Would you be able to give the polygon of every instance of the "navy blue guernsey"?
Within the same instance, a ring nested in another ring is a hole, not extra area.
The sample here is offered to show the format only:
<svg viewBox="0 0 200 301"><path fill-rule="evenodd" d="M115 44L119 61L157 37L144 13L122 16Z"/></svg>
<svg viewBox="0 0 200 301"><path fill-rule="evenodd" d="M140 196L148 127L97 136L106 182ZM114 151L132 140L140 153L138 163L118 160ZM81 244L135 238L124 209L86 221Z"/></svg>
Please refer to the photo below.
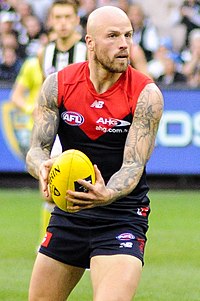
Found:
<svg viewBox="0 0 200 301"><path fill-rule="evenodd" d="M88 62L84 62L71 65L58 72L58 104L60 115L60 122L58 132L63 151L70 149L77 149L83 152L89 157L93 164L98 165L106 184L111 176L120 169L123 159L123 153L126 139L133 117L139 95L146 85L153 81L130 66L126 70L120 77L117 82L104 93L98 94L89 78L89 73ZM117 218L118 217L126 219L130 217L133 210L139 207L148 206L149 202L147 195L149 189L146 180L146 173L144 169L143 174L137 186L129 195L122 199L116 201L109 205L81 211L75 215L88 216L94 216L102 218Z"/></svg>

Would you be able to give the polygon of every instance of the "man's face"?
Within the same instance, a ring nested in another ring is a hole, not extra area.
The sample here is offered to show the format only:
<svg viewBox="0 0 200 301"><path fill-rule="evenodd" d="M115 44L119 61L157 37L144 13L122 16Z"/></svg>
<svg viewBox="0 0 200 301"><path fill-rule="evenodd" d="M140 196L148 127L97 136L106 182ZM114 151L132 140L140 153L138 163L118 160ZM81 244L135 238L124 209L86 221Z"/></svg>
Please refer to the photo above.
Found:
<svg viewBox="0 0 200 301"><path fill-rule="evenodd" d="M123 22L125 23L118 24L114 26L108 26L106 27L102 25L102 28L100 28L95 41L95 53L94 57L97 63L98 63L106 70L110 72L115 72L120 73L125 71L128 65L129 61L130 48L132 43L132 28L129 23Z"/></svg>
<svg viewBox="0 0 200 301"><path fill-rule="evenodd" d="M53 28L56 33L58 38L66 38L70 36L74 31L79 23L79 18L76 14L74 10L73 6L69 5L56 5L52 8L51 17L51 21Z"/></svg>

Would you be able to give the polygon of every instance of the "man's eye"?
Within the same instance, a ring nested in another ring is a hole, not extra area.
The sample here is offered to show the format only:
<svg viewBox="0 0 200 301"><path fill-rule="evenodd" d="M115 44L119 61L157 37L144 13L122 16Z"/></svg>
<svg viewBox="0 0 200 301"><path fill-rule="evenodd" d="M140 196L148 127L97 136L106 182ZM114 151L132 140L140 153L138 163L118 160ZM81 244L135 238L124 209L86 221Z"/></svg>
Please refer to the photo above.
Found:
<svg viewBox="0 0 200 301"><path fill-rule="evenodd" d="M112 38L116 37L116 34L110 34L109 37Z"/></svg>

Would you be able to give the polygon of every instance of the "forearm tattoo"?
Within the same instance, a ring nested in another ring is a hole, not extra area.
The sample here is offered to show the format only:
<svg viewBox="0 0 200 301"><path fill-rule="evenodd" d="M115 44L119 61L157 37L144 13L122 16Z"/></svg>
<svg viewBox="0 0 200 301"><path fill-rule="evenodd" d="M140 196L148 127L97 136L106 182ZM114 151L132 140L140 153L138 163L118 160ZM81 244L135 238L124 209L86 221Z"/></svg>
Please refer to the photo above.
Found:
<svg viewBox="0 0 200 301"><path fill-rule="evenodd" d="M134 114L133 121L128 134L125 146L124 153L123 163L121 169L116 173L112 176L107 185L107 187L113 190L113 194L112 196L113 200L120 198L129 193L135 188L138 183L143 172L145 166L150 157L154 147L156 135L158 128L159 122L162 115L163 105L163 99L161 94L158 88L153 84L149 84L143 91L140 96L138 100L137 106Z"/></svg>
<svg viewBox="0 0 200 301"><path fill-rule="evenodd" d="M41 163L49 158L53 143L57 132L59 121L58 109L57 104L57 96L58 92L57 83L57 74L53 74L47 78L43 85L38 102L37 111L32 134L31 148L30 149L27 156L27 167L29 171L34 177L38 178L38 173L39 167Z"/></svg>

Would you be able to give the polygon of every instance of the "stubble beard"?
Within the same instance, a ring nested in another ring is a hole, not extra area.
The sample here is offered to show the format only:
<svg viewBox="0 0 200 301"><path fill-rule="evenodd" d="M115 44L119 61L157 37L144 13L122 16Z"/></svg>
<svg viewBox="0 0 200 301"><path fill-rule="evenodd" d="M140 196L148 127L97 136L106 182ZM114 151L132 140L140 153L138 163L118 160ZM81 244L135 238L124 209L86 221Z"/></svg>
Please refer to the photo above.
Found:
<svg viewBox="0 0 200 301"><path fill-rule="evenodd" d="M123 62L119 62L115 57L113 60L111 60L105 56L101 55L102 56L97 56L99 55L95 54L94 59L97 65L98 67L98 65L102 67L107 71L111 73L122 73L127 70L128 64L128 60Z"/></svg>

